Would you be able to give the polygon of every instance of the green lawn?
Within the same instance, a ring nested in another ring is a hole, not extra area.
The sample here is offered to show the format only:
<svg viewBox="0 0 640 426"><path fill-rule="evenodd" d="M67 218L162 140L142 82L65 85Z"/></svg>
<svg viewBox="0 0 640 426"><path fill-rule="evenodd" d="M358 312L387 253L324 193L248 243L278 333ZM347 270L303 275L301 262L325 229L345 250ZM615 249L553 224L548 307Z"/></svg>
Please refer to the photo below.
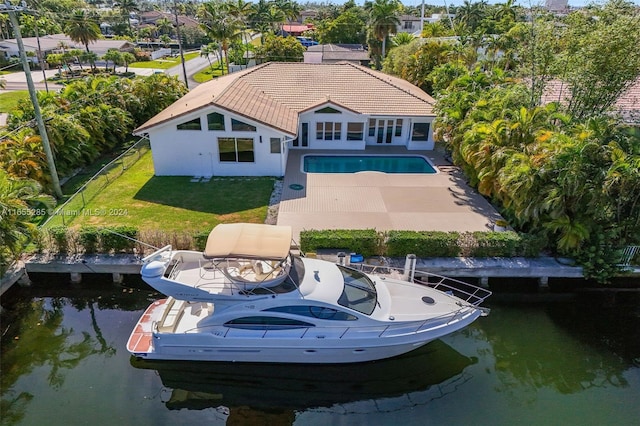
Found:
<svg viewBox="0 0 640 426"><path fill-rule="evenodd" d="M152 153L148 152L129 169L105 188L83 208L72 209L67 221L68 226L108 226L123 225L134 226L141 230L186 231L208 231L220 222L241 222L264 223L274 180L268 177L226 178L214 178L208 183L192 183L190 177L154 177L153 172ZM59 225L59 221L53 219L49 225Z"/></svg>
<svg viewBox="0 0 640 426"><path fill-rule="evenodd" d="M212 66L204 69L194 75L193 78L196 82L201 83L211 80L216 77L223 75L221 68L220 70L220 65L219 61L215 61L217 62L212 62ZM225 68L225 74L227 71L225 66Z"/></svg>
<svg viewBox="0 0 640 426"><path fill-rule="evenodd" d="M24 90L25 91L13 91L2 93L0 95L0 112L7 113L14 109L17 105L18 101L22 99L29 99L29 95L28 91Z"/></svg>
<svg viewBox="0 0 640 426"><path fill-rule="evenodd" d="M136 62L129 64L129 68L141 68L164 69L168 69L180 64L181 60L179 55L175 57L168 57L152 61L144 61ZM186 61L195 58L199 56L199 52L192 52L184 55Z"/></svg>

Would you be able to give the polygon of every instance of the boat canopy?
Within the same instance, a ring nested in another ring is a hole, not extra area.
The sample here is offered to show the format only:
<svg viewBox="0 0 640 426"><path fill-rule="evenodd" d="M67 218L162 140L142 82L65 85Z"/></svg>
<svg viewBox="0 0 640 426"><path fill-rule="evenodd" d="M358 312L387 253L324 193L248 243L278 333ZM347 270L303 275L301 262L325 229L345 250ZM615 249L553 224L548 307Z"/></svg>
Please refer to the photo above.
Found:
<svg viewBox="0 0 640 426"><path fill-rule="evenodd" d="M241 223L237 224L219 224L210 232L203 255L207 258L249 258L279 260L286 258L290 250L292 238L292 230L290 226L277 226L273 225Z"/></svg>

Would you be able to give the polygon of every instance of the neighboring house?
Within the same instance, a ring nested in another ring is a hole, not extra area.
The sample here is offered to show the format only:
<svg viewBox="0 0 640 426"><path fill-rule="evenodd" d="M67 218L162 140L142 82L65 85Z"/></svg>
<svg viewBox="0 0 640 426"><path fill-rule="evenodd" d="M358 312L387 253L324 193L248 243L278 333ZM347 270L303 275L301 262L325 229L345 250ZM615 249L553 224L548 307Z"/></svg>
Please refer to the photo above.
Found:
<svg viewBox="0 0 640 426"><path fill-rule="evenodd" d="M638 77L634 83L619 97L613 107L613 111L619 115L625 123L634 126L640 127L640 77ZM556 101L566 104L570 98L571 93L569 85L558 80L553 80L548 83L542 98L542 103L544 104Z"/></svg>
<svg viewBox="0 0 640 426"><path fill-rule="evenodd" d="M63 34L57 34L53 35L46 35L39 37L39 42L41 53L45 56L50 53L61 53L61 43L65 45L65 50L74 49L78 49L85 50L85 46L80 43L73 42L69 37ZM89 50L100 56L104 55L108 49L116 49L123 52L132 52L136 44L125 40L100 39L89 44ZM0 49L4 52L7 57L19 57L19 51L17 43L15 39L0 40ZM31 59L37 63L36 55L38 48L38 41L36 37L28 37L23 39L25 50L28 56L35 56Z"/></svg>
<svg viewBox="0 0 640 426"><path fill-rule="evenodd" d="M429 17L425 17L425 22L429 23L433 23L441 21L446 21L450 22L455 18L455 14L437 13L438 14L433 14Z"/></svg>
<svg viewBox="0 0 640 426"><path fill-rule="evenodd" d="M281 33L283 37L292 36L301 36L307 31L313 30L314 28L313 24L294 24L288 23L290 24L285 24L281 25Z"/></svg>
<svg viewBox="0 0 640 426"><path fill-rule="evenodd" d="M357 44L342 44L338 45L334 44L326 44L322 45L310 46L304 53L304 63L335 63L344 61L365 66L369 66L370 60L369 52L361 45Z"/></svg>
<svg viewBox="0 0 640 426"><path fill-rule="evenodd" d="M568 6L568 0L546 0L545 3L544 8L549 11L552 12L563 12L568 11L569 7Z"/></svg>
<svg viewBox="0 0 640 426"><path fill-rule="evenodd" d="M410 150L431 150L434 146L432 124L435 117L432 98L422 90L404 80L364 67L348 63L328 64L284 63L271 62L212 80L199 86L135 130L135 135L147 135L150 141L156 175L211 176L283 176L289 150L365 150L369 146L405 147Z"/></svg>
<svg viewBox="0 0 640 426"><path fill-rule="evenodd" d="M396 33L400 33L403 32L412 34L417 32L420 33L422 29L421 18L416 16L408 15L402 15L398 18L400 22L396 29Z"/></svg>
<svg viewBox="0 0 640 426"><path fill-rule="evenodd" d="M155 25L159 19L167 19L175 28L176 19L175 15L171 13L167 12L157 11L147 11L141 13L138 15L139 21L139 25L141 28L146 26ZM180 26L191 27L199 27L199 23L196 19L189 17L185 15L178 15L178 22Z"/></svg>

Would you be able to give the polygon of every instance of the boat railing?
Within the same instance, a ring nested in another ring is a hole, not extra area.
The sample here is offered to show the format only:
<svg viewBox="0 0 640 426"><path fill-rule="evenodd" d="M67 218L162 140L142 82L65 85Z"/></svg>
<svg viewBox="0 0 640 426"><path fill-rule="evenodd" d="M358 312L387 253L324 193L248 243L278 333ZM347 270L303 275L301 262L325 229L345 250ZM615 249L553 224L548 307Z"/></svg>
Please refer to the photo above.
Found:
<svg viewBox="0 0 640 426"><path fill-rule="evenodd" d="M404 267L394 266L388 258L380 257L376 259L377 264L360 263L356 264L351 264L350 266L363 272L385 276L428 286L432 288L448 294L453 295L473 305L478 306L493 293L487 289L459 280L453 278L415 269L416 263L415 256L408 254Z"/></svg>
<svg viewBox="0 0 640 426"><path fill-rule="evenodd" d="M165 252L169 252L169 254L172 250L172 245L167 245L162 248L145 257L141 260L145 263L155 260L165 260L166 258L164 254Z"/></svg>
<svg viewBox="0 0 640 426"><path fill-rule="evenodd" d="M415 271L414 282L431 287L432 288L455 296L475 306L479 305L493 293L487 289L456 279L422 271Z"/></svg>
<svg viewBox="0 0 640 426"><path fill-rule="evenodd" d="M172 262L171 268L166 276L170 279L176 279L179 273L181 268L181 264L183 263L181 258L177 258L174 262Z"/></svg>

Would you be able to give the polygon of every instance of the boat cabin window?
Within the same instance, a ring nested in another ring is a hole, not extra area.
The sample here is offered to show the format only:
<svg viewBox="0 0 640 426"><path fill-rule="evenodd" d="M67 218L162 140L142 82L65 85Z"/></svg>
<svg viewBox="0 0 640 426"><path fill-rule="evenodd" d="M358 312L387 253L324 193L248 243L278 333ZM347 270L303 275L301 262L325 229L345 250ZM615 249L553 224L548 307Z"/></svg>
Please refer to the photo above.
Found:
<svg viewBox="0 0 640 426"><path fill-rule="evenodd" d="M287 318L264 316L252 316L248 317L237 318L226 323L224 325L231 328L255 330L280 330L315 327L314 325L306 322Z"/></svg>
<svg viewBox="0 0 640 426"><path fill-rule="evenodd" d="M269 312L279 312L321 319L343 321L353 321L358 319L357 317L351 314L328 307L314 306L283 306L279 307L276 307L263 310Z"/></svg>
<svg viewBox="0 0 640 426"><path fill-rule="evenodd" d="M356 270L337 265L343 276L344 282L344 289L338 301L339 305L355 310L364 314L369 315L374 311L377 303L377 294L374 283L364 274Z"/></svg>

